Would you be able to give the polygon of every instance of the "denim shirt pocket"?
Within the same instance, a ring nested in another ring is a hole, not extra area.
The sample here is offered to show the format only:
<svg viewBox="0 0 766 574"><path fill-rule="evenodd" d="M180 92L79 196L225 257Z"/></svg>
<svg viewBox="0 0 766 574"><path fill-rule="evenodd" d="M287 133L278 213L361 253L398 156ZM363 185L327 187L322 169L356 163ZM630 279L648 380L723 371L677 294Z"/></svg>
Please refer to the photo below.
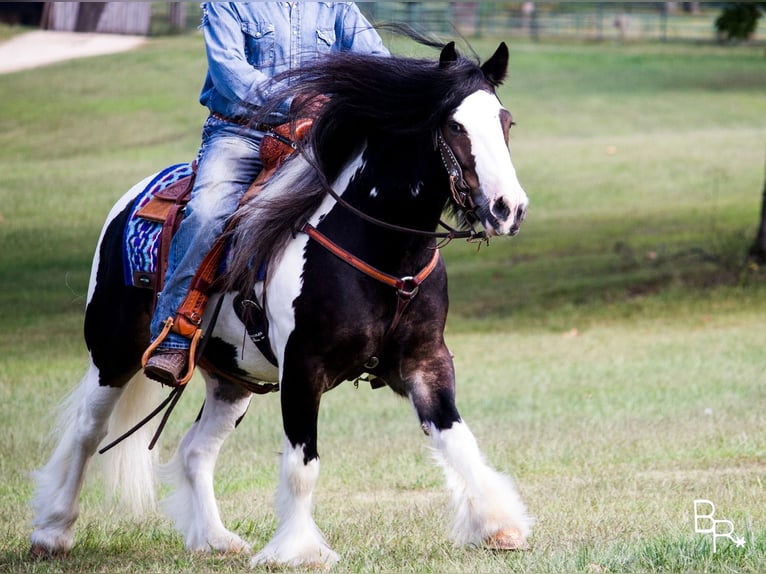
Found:
<svg viewBox="0 0 766 574"><path fill-rule="evenodd" d="M321 54L330 52L335 44L336 40L336 34L334 29L318 29L316 33L317 41L316 49L318 54Z"/></svg>
<svg viewBox="0 0 766 574"><path fill-rule="evenodd" d="M245 55L249 64L259 69L267 69L273 67L276 59L276 36L274 24L269 22L249 22L245 21L240 25L245 38Z"/></svg>

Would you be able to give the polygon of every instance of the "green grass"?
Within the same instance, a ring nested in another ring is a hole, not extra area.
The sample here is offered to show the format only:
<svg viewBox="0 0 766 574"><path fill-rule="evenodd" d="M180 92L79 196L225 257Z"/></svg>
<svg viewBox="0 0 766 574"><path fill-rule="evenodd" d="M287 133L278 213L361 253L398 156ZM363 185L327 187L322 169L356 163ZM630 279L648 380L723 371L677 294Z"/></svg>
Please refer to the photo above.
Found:
<svg viewBox="0 0 766 574"><path fill-rule="evenodd" d="M501 572L760 572L766 568L765 455L766 292L763 271L744 259L758 219L763 182L766 64L761 50L739 47L512 43L510 78L500 94L517 122L510 141L516 168L533 204L520 236L481 247L456 241L444 249L450 275L451 313L446 337L457 362L459 407L491 463L514 477L537 522L530 553L504 554L453 547L447 539L446 492L409 405L386 391L345 385L324 397L320 423L322 473L316 495L316 520L342 559L336 571ZM0 77L0 422L0 572L224 572L245 570L248 557L188 555L169 521L158 514L136 524L108 506L96 472L86 484L73 554L65 561L35 563L27 561L31 486L26 473L45 461L50 412L87 366L80 332L91 257L104 217L117 197L149 173L195 156L204 110L195 102L205 69L200 36L191 35L151 41L135 52L76 61ZM274 531L273 497L282 438L277 396L256 397L245 420L224 447L218 466L216 487L225 523L259 549ZM722 541L713 555L710 538L694 533L693 499L710 498L748 541L743 549ZM196 378L159 442L164 459L194 419L203 395ZM475 40L478 53L490 55L498 40Z"/></svg>

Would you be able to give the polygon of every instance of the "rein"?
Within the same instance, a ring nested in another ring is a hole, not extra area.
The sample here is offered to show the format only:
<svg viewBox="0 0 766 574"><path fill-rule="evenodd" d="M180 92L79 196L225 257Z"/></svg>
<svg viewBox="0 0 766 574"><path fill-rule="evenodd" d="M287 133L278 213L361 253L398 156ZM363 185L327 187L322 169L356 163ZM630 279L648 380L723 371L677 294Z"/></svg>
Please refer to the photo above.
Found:
<svg viewBox="0 0 766 574"><path fill-rule="evenodd" d="M314 160L304 154L307 160L314 168L326 192L333 197L337 203L360 218L382 228L403 233L446 240L445 244L454 239L467 239L468 241L487 240L485 231L477 231L473 228L463 231L458 230L440 220L438 224L448 230L444 232L420 230L389 223L371 216L352 205L333 189ZM470 213L474 213L476 207L470 194L470 188L463 178L462 170L452 150L442 136L441 132L437 132L435 140L439 150L441 158L448 175L450 183L450 190L454 199L459 206L466 209Z"/></svg>

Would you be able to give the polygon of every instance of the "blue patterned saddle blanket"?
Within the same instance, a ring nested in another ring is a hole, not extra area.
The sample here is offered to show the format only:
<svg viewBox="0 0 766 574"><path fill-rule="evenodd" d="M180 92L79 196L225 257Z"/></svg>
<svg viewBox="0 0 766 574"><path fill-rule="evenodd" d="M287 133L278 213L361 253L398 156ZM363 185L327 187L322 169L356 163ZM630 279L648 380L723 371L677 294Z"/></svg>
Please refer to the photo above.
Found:
<svg viewBox="0 0 766 574"><path fill-rule="evenodd" d="M139 215L139 211L149 203L154 196L185 178L190 177L193 173L192 163L183 163L171 166L158 173L137 196L124 232L123 251L124 274L126 285L147 288L153 288L155 284L155 278L158 268L158 251L163 224L159 219L148 219Z"/></svg>

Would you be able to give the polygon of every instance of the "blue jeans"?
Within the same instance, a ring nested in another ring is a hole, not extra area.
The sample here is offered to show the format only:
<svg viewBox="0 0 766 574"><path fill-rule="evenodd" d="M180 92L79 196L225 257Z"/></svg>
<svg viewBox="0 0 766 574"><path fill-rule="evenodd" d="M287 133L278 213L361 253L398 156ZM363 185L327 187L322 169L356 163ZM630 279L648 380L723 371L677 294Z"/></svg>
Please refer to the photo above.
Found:
<svg viewBox="0 0 766 574"><path fill-rule="evenodd" d="M152 342L159 336L168 317L175 318L177 310L185 297L196 271L216 240L222 233L229 218L235 211L241 198L262 168L259 155L260 145L264 133L253 128L215 118L210 115L203 126L196 178L189 202L186 208L184 218L171 244L164 287L159 296L151 326ZM162 349L189 349L190 340L171 331L158 348Z"/></svg>

